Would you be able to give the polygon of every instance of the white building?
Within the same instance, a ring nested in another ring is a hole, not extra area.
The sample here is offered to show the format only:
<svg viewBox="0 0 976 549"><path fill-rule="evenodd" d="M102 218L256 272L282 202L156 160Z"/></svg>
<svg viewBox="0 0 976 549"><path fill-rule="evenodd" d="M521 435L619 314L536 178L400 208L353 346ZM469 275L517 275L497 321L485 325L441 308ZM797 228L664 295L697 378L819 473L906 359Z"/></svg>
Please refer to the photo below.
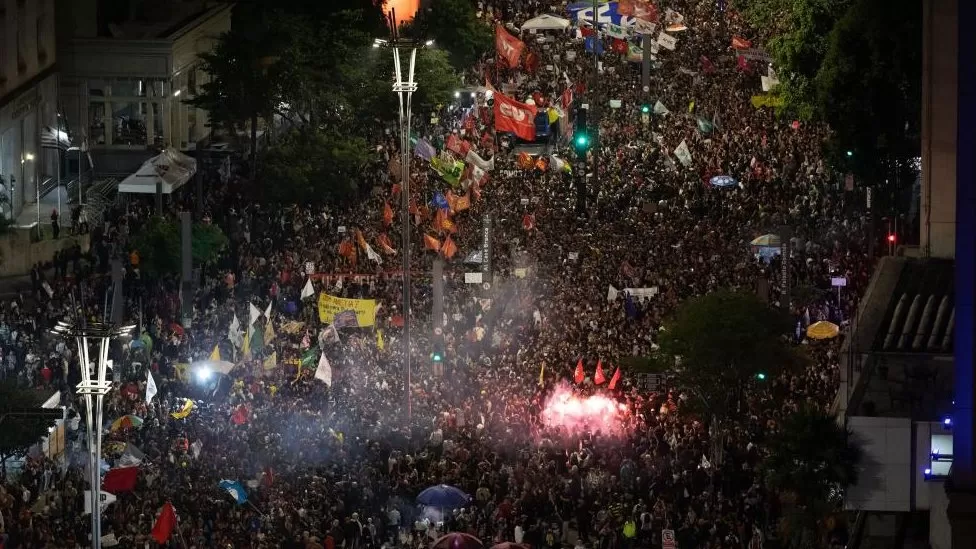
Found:
<svg viewBox="0 0 976 549"><path fill-rule="evenodd" d="M165 2L134 0L110 2L113 8L128 4L128 11L109 10L107 0L64 0L59 6L59 20L66 37L59 45L59 68L61 76L61 106L74 141L88 145L97 175L126 175L137 170L143 161L167 146L183 150L193 149L196 143L208 135L207 112L186 105L183 101L192 97L207 76L200 69L199 54L212 50L220 34L231 30L231 3L193 0L169 0Z"/></svg>
<svg viewBox="0 0 976 549"><path fill-rule="evenodd" d="M56 53L54 0L0 0L0 177L4 181L0 191L9 201L15 217L26 205L34 202L41 184L57 172L57 148L42 149L42 135L58 127L57 114L58 79L55 70ZM11 216L11 207L4 203L0 215Z"/></svg>

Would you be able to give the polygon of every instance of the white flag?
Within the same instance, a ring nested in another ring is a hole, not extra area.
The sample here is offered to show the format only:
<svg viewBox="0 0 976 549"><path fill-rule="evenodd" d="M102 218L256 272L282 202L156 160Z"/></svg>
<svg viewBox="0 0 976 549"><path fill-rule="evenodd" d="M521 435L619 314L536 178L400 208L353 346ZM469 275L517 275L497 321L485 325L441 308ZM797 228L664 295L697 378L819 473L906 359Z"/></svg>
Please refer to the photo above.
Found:
<svg viewBox="0 0 976 549"><path fill-rule="evenodd" d="M249 327L255 323L261 314L260 310L251 303L249 303Z"/></svg>
<svg viewBox="0 0 976 549"><path fill-rule="evenodd" d="M654 114L664 115L670 112L662 102L658 100L655 105L653 110Z"/></svg>
<svg viewBox="0 0 976 549"><path fill-rule="evenodd" d="M158 392L157 387L149 369L147 371L146 399L147 404L151 404L153 398Z"/></svg>
<svg viewBox="0 0 976 549"><path fill-rule="evenodd" d="M202 449L203 445L202 440L198 440L192 444L190 448L194 459L198 459Z"/></svg>
<svg viewBox="0 0 976 549"><path fill-rule="evenodd" d="M367 242L366 248L367 258L375 262L379 265L383 264L382 263L382 259L380 255L372 249L372 248Z"/></svg>
<svg viewBox="0 0 976 549"><path fill-rule="evenodd" d="M100 508L103 512L109 505L117 500L116 496L110 493L104 491L100 491ZM91 506L91 491L85 490L84 510L84 514L91 514L92 511Z"/></svg>
<svg viewBox="0 0 976 549"><path fill-rule="evenodd" d="M235 312L232 322L229 326L228 330L227 337L235 347L239 348L242 346L243 340L240 330L240 324Z"/></svg>
<svg viewBox="0 0 976 549"><path fill-rule="evenodd" d="M494 167L495 160L493 156L489 161L485 161L478 153L472 149L468 151L465 157L465 161L485 171L491 171Z"/></svg>
<svg viewBox="0 0 976 549"><path fill-rule="evenodd" d="M675 51L677 43L677 38L667 34L662 31L658 36L657 40L657 44L661 46L670 51Z"/></svg>
<svg viewBox="0 0 976 549"><path fill-rule="evenodd" d="M613 285L610 285L608 290L607 299L608 302L613 302L617 300L619 292Z"/></svg>
<svg viewBox="0 0 976 549"><path fill-rule="evenodd" d="M692 157L689 149L685 140L683 139L679 145L674 151L674 155L675 155L684 167L689 167L692 161Z"/></svg>
<svg viewBox="0 0 976 549"><path fill-rule="evenodd" d="M264 313L266 320L270 321L271 317L271 311L273 303L273 300L271 303L270 301Z"/></svg>
<svg viewBox="0 0 976 549"><path fill-rule="evenodd" d="M301 299L305 299L315 295L314 287L310 278L308 278L306 283L302 290L301 295Z"/></svg>
<svg viewBox="0 0 976 549"><path fill-rule="evenodd" d="M315 379L318 379L330 386L332 385L332 369L324 351L322 353L317 368L314 375Z"/></svg>
<svg viewBox="0 0 976 549"><path fill-rule="evenodd" d="M110 533L100 537L101 546L106 547L114 547L119 545L119 541L114 533Z"/></svg>

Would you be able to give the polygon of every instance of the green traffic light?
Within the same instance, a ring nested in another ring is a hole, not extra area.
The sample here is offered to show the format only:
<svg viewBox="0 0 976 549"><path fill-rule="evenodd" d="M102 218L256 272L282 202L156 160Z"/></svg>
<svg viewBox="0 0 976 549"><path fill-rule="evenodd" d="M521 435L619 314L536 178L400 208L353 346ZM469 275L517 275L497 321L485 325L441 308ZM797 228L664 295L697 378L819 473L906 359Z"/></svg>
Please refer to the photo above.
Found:
<svg viewBox="0 0 976 549"><path fill-rule="evenodd" d="M579 135L576 139L576 145L579 147L584 147L588 144L588 140L587 136L583 135Z"/></svg>
<svg viewBox="0 0 976 549"><path fill-rule="evenodd" d="M854 153L853 152L852 150L849 150L845 152L848 157L852 157Z"/></svg>
<svg viewBox="0 0 976 549"><path fill-rule="evenodd" d="M761 381L765 380L766 378L766 374L761 372L757 374L757 379Z"/></svg>
<svg viewBox="0 0 976 549"><path fill-rule="evenodd" d="M432 354L432 359L434 362L438 362L442 361L442 357L439 353L436 353Z"/></svg>
<svg viewBox="0 0 976 549"><path fill-rule="evenodd" d="M641 108L641 112L645 114L649 113L650 111L650 107L647 105L643 105Z"/></svg>

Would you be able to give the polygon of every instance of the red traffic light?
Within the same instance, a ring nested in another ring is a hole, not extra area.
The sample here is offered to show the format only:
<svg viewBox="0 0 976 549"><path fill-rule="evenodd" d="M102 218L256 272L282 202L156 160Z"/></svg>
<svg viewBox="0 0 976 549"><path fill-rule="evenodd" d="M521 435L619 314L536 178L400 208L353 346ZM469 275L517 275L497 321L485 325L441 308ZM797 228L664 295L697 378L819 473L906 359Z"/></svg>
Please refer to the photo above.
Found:
<svg viewBox="0 0 976 549"><path fill-rule="evenodd" d="M888 234L887 239L889 243L895 243L896 241L896 235L892 233L893 234Z"/></svg>

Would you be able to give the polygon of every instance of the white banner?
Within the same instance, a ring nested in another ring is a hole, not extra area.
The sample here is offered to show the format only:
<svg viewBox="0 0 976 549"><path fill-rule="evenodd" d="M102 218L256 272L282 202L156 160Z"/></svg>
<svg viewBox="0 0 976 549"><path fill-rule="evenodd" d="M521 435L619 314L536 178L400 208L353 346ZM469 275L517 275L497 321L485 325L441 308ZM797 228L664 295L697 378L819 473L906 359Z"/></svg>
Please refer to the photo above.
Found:
<svg viewBox="0 0 976 549"><path fill-rule="evenodd" d="M666 33L662 31L658 36L657 40L657 44L666 49L672 51L676 50L677 40L675 37L671 36Z"/></svg>

